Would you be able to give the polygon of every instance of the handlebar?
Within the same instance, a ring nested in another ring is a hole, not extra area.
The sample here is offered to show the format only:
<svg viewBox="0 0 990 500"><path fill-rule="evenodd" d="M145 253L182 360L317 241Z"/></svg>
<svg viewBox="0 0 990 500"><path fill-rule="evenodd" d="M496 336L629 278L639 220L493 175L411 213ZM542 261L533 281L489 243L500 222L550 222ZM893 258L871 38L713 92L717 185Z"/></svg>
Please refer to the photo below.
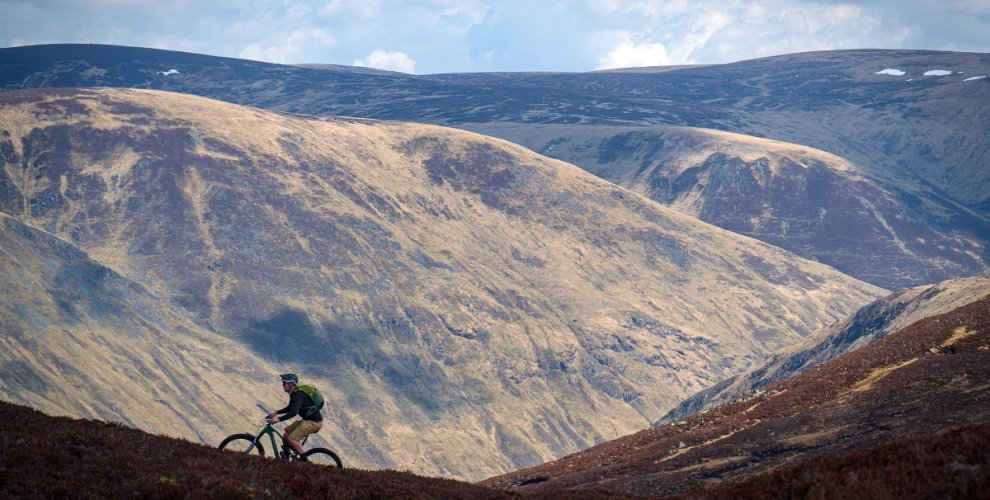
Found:
<svg viewBox="0 0 990 500"><path fill-rule="evenodd" d="M261 404L259 402L256 406L264 412L265 416L262 421L270 426L272 424L270 415L273 413L266 408Z"/></svg>

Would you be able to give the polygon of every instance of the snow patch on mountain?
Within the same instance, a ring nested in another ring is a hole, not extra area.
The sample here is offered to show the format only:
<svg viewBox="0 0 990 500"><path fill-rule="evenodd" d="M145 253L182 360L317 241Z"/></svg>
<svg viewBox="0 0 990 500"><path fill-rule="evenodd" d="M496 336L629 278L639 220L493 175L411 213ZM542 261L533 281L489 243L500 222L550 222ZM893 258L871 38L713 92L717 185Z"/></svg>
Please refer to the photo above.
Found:
<svg viewBox="0 0 990 500"><path fill-rule="evenodd" d="M905 71L898 69L889 68L881 70L873 74L882 75L902 76L907 73Z"/></svg>
<svg viewBox="0 0 990 500"><path fill-rule="evenodd" d="M162 75L167 76L175 74L179 74L179 70L172 68L174 69L170 69L167 71L158 71L156 72Z"/></svg>
<svg viewBox="0 0 990 500"><path fill-rule="evenodd" d="M936 70L931 70L927 71L922 75L926 76L944 76L952 74L952 72L950 71L939 69L934 69Z"/></svg>
<svg viewBox="0 0 990 500"><path fill-rule="evenodd" d="M971 81L983 79L987 78L987 75L982 75L980 76L970 77L963 80L964 81Z"/></svg>

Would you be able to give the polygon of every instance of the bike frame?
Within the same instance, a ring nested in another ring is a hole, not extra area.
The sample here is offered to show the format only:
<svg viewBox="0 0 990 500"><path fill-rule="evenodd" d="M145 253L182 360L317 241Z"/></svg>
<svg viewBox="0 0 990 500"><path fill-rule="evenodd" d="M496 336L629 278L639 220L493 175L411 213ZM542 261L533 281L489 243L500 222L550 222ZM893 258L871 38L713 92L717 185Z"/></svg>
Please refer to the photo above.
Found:
<svg viewBox="0 0 990 500"><path fill-rule="evenodd" d="M271 423L266 420L266 424L256 435L253 442L244 452L250 453L254 450L260 440L266 435L268 436L271 444L272 453L276 459L283 459L281 451L287 449L279 444L276 438L277 435L282 444L286 442L283 434L274 428ZM262 409L266 415L272 413L259 404L258 407ZM300 443L304 445L309 436L306 436ZM294 451L290 447L288 451Z"/></svg>

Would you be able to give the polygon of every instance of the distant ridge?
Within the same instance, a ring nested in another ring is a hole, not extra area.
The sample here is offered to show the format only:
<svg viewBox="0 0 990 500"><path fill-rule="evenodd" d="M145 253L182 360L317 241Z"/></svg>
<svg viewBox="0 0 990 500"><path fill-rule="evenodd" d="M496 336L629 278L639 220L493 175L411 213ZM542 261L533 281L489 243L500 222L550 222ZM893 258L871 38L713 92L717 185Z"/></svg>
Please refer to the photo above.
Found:
<svg viewBox="0 0 990 500"><path fill-rule="evenodd" d="M988 272L990 265L990 169L990 125L982 118L990 112L990 81L971 77L990 74L990 60L985 54L915 50L854 50L805 52L719 65L581 73L496 73L407 75L343 66L330 70L269 64L147 49L86 45L53 45L0 49L0 88L104 86L158 89L198 95L282 112L410 121L452 126L510 140L540 153L572 163L610 181L723 227L827 264L887 290L917 286ZM834 161L804 165L763 141L769 163L785 166L770 177L763 175L760 155L734 156L738 141L709 141L696 152L675 146L680 138L696 136L699 130L772 140L827 153L857 168L857 178L831 171ZM884 74L883 69L897 69L903 76ZM801 188L811 195L788 196ZM671 162L690 170L669 170ZM933 68L947 74L926 76ZM699 203L685 208L685 200Z"/></svg>

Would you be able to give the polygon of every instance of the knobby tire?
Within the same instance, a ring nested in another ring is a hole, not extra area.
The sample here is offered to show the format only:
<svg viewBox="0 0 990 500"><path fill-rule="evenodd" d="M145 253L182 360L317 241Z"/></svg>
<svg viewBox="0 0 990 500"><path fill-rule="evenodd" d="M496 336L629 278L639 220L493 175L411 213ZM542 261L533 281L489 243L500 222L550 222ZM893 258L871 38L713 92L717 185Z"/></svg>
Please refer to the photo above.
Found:
<svg viewBox="0 0 990 500"><path fill-rule="evenodd" d="M235 434L228 437L222 441L218 448L228 450L245 452L251 444L255 440L255 436L250 434ZM262 456L266 454L261 442L256 443L253 451Z"/></svg>
<svg viewBox="0 0 990 500"><path fill-rule="evenodd" d="M304 456L308 462L323 465L332 466L338 468L343 469L342 463L339 457L331 450L324 448L312 448L304 453Z"/></svg>

